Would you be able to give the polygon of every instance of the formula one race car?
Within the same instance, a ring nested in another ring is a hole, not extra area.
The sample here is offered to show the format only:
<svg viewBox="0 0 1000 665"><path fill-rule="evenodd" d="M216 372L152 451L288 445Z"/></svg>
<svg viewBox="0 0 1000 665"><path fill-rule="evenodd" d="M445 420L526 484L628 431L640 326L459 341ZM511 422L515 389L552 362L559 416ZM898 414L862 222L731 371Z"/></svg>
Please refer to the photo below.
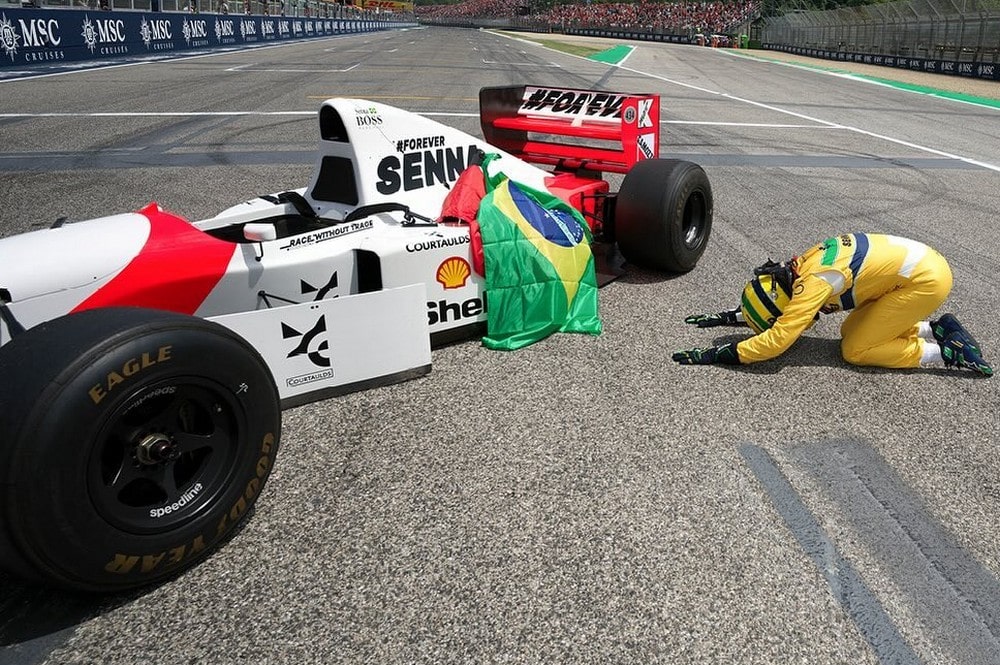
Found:
<svg viewBox="0 0 1000 665"><path fill-rule="evenodd" d="M245 518L275 465L282 408L426 374L431 368L431 345L480 332L486 322L484 279L472 269L469 225L437 222L450 187L480 151L501 155L494 162L511 180L557 195L583 214L593 233L595 254L615 247L629 264L671 272L692 270L706 246L712 222L712 191L703 169L688 161L659 159L659 100L656 96L520 86L482 89L479 112L485 141L419 115L365 100L336 98L325 101L318 112L319 145L312 181L302 189L265 195L193 223L153 205L134 211L0 239L0 566L27 579L81 590L116 591L154 582L191 566L210 552ZM601 173L624 174L615 194Z"/></svg>

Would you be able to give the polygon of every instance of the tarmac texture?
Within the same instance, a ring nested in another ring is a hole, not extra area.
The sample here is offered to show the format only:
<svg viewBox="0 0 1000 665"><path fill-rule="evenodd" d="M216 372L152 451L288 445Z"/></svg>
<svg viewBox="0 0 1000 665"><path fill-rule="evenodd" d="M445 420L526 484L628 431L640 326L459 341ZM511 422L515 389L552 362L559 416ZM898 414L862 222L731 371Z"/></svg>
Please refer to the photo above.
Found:
<svg viewBox="0 0 1000 665"><path fill-rule="evenodd" d="M489 352L476 339L436 350L428 377L286 411L277 465L250 521L228 544L195 569L152 589L117 597L93 597L32 588L0 572L0 664L460 663L951 663L1000 664L1000 415L1000 383L963 371L858 369L840 359L838 316L825 317L779 360L752 366L679 366L670 361L671 351L741 338L740 331L685 326L685 315L732 308L753 266L800 252L826 237L852 231L885 232L918 239L938 249L950 262L956 282L947 305L977 337L989 361L1000 362L997 223L1000 204L1000 110L705 48L642 43L617 67L488 32L435 28L342 37L243 52L0 82L0 235L45 227L61 215L78 220L139 208L151 200L195 220L254 196L304 186L310 177L318 103L332 96L361 97L421 112L478 135L477 92L481 86L523 83L661 94L661 155L690 159L706 168L715 194L715 219L708 250L691 273L669 276L635 269L600 291L602 336L556 335L516 353Z"/></svg>

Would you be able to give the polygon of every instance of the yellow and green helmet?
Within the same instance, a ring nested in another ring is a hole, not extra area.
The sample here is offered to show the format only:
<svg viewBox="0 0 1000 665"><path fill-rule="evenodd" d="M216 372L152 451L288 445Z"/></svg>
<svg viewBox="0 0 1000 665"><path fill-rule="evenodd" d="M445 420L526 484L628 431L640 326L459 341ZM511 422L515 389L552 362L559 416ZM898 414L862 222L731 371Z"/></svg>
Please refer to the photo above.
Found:
<svg viewBox="0 0 1000 665"><path fill-rule="evenodd" d="M792 272L785 263L779 264L769 261L765 265L755 270L755 276L746 284L741 299L741 310L744 321L756 335L772 327L787 305L791 298Z"/></svg>

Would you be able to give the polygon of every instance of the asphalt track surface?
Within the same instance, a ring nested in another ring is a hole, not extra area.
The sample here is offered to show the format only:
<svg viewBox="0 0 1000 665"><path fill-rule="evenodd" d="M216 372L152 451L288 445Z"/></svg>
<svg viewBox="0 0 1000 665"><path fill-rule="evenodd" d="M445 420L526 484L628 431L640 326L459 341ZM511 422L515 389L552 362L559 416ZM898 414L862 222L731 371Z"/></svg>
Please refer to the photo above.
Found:
<svg viewBox="0 0 1000 665"><path fill-rule="evenodd" d="M519 352L489 352L475 340L436 350L427 378L286 411L281 455L252 520L230 543L198 567L159 587L124 596L97 598L29 588L0 573L0 663L826 663L1000 663L999 384L958 370L892 371L851 367L839 358L837 316L826 317L779 360L750 367L681 367L669 361L670 351L739 337L684 325L684 315L732 306L751 268L769 256L782 259L828 236L849 231L889 232L926 241L950 259L956 283L946 309L957 312L993 361L1000 361L997 222L1000 209L1000 111L704 48L642 43L620 68L479 31L427 29L320 40L266 49L0 83L0 233L139 208L151 199L195 219L254 196L307 184L316 132L313 113L323 98L345 94L395 104L478 134L476 96L479 86L520 83L661 93L663 103L662 152L702 163L714 184L716 221L709 246L696 270L677 277L634 271L601 291L602 336L557 335Z"/></svg>

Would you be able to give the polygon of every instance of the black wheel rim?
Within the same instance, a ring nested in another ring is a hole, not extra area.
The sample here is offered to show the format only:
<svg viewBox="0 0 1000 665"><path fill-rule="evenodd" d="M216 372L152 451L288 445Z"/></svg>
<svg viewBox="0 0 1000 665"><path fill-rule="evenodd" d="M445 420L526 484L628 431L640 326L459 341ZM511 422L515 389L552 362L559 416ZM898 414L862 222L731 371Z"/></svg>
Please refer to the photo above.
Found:
<svg viewBox="0 0 1000 665"><path fill-rule="evenodd" d="M703 242L707 213L707 208L705 198L701 192L695 191L690 195L685 203L683 215L683 225L682 229L684 245L689 249L697 249Z"/></svg>
<svg viewBox="0 0 1000 665"><path fill-rule="evenodd" d="M231 392L210 380L194 377L181 377L145 386L121 401L101 426L88 462L88 490L96 510L108 523L124 531L141 534L154 534L173 530L198 518L215 502L231 483L247 428L245 414Z"/></svg>

